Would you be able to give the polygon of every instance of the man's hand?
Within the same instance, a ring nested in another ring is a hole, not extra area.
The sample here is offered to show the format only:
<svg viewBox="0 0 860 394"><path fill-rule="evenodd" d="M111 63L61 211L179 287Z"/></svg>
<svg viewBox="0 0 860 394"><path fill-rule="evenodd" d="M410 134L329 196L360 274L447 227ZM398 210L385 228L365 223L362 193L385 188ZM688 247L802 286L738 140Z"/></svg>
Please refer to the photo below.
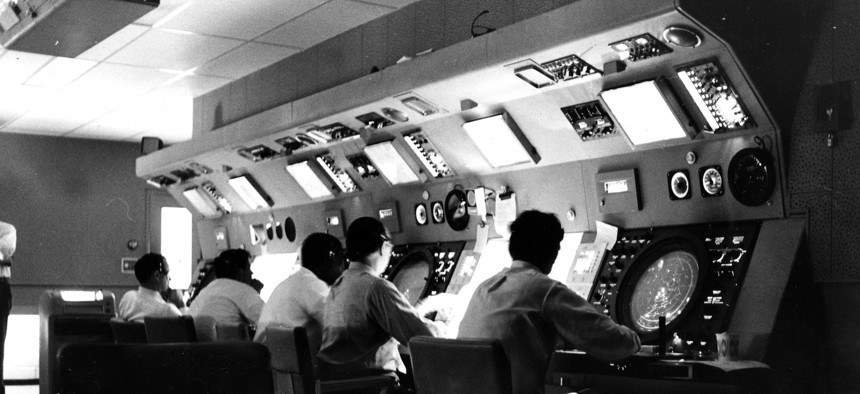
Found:
<svg viewBox="0 0 860 394"><path fill-rule="evenodd" d="M250 286L258 293L260 293L262 288L264 287L264 284L260 281L257 279L252 279L250 283Z"/></svg>

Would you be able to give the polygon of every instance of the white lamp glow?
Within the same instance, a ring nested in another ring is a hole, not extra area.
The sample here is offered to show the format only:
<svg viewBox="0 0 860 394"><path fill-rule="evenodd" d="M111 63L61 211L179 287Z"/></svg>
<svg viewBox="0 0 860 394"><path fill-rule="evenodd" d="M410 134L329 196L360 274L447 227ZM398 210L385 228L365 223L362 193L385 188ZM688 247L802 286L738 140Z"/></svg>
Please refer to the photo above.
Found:
<svg viewBox="0 0 860 394"><path fill-rule="evenodd" d="M319 178L314 172L307 161L288 165L286 169L302 188L309 197L313 199L333 196L331 191Z"/></svg>
<svg viewBox="0 0 860 394"><path fill-rule="evenodd" d="M269 198L249 175L242 175L230 179L229 183L251 209L254 209L270 207L274 205L273 201Z"/></svg>
<svg viewBox="0 0 860 394"><path fill-rule="evenodd" d="M221 216L221 213L215 203L206 192L197 187L183 191L183 195L194 208L198 212L202 215L208 218Z"/></svg>
<svg viewBox="0 0 860 394"><path fill-rule="evenodd" d="M394 185L419 181L419 179L390 141L368 146L365 148L365 152L370 159L376 166L377 168L390 183Z"/></svg>
<svg viewBox="0 0 860 394"><path fill-rule="evenodd" d="M599 95L626 134L633 145L641 145L663 141L691 137L684 128L673 110L666 96L656 81L646 81L634 85L603 91Z"/></svg>
<svg viewBox="0 0 860 394"><path fill-rule="evenodd" d="M463 127L468 135L477 146L483 155L492 166L498 168L532 161L536 163L540 161L540 157L511 119L505 114L497 115L464 123Z"/></svg>

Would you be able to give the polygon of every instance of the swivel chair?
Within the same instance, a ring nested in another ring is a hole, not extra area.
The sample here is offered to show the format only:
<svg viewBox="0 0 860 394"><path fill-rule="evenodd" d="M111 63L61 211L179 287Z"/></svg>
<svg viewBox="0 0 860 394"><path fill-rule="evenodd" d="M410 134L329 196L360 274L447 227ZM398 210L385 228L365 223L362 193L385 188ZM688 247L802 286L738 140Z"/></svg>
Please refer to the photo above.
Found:
<svg viewBox="0 0 860 394"><path fill-rule="evenodd" d="M120 344L147 343L146 333L144 323L131 321L122 320L118 318L113 318L109 323L114 339L114 343Z"/></svg>
<svg viewBox="0 0 860 394"><path fill-rule="evenodd" d="M417 392L423 394L472 393L498 394L508 394L512 393L511 367L503 348L498 340L478 339L449 339L418 336L412 338L409 343L414 379Z"/></svg>
<svg viewBox="0 0 860 394"><path fill-rule="evenodd" d="M197 342L197 337L194 322L191 316L184 315L176 317L145 317L144 322L147 340L148 343L170 343Z"/></svg>

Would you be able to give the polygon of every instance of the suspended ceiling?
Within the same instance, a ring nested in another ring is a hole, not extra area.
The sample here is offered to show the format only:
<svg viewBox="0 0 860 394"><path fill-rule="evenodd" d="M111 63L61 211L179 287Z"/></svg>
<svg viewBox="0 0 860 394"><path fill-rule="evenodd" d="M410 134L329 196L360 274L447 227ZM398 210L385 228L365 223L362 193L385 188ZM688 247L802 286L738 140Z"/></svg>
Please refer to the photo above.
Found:
<svg viewBox="0 0 860 394"><path fill-rule="evenodd" d="M394 11L417 0L233 0L229 1L185 0L162 0L159 7L73 59L0 49L0 132L137 142L144 136L158 137L168 144L189 140L192 135L192 98L212 90L359 25Z"/></svg>

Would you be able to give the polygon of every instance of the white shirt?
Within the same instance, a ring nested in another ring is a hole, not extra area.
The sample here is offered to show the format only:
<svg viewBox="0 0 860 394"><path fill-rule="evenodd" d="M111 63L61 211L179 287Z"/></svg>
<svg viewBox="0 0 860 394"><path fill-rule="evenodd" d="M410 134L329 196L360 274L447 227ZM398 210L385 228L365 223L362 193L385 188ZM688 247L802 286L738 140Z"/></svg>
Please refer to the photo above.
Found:
<svg viewBox="0 0 860 394"><path fill-rule="evenodd" d="M250 286L244 283L231 279L220 278L214 280L199 293L189 309L189 314L193 317L199 341L214 341L216 338L215 323L237 323L256 324L259 319L264 302L258 293Z"/></svg>
<svg viewBox="0 0 860 394"><path fill-rule="evenodd" d="M157 291L139 286L139 289L126 292L119 303L118 310L118 316L127 321L132 321L143 322L144 316L165 317L179 316L183 314L176 306L165 301Z"/></svg>
<svg viewBox="0 0 860 394"><path fill-rule="evenodd" d="M325 300L329 292L328 285L305 267L300 267L298 271L278 284L263 308L257 326L255 341L265 343L266 339L265 328L270 325L282 325L290 327L302 326L306 328L311 352L314 355L319 349L322 332L321 324L324 310Z"/></svg>
<svg viewBox="0 0 860 394"><path fill-rule="evenodd" d="M0 261L5 260L9 260L15 253L17 241L17 237L16 228L12 225L4 222L0 222ZM11 267L7 266L2 266L0 269L0 277L11 277Z"/></svg>

